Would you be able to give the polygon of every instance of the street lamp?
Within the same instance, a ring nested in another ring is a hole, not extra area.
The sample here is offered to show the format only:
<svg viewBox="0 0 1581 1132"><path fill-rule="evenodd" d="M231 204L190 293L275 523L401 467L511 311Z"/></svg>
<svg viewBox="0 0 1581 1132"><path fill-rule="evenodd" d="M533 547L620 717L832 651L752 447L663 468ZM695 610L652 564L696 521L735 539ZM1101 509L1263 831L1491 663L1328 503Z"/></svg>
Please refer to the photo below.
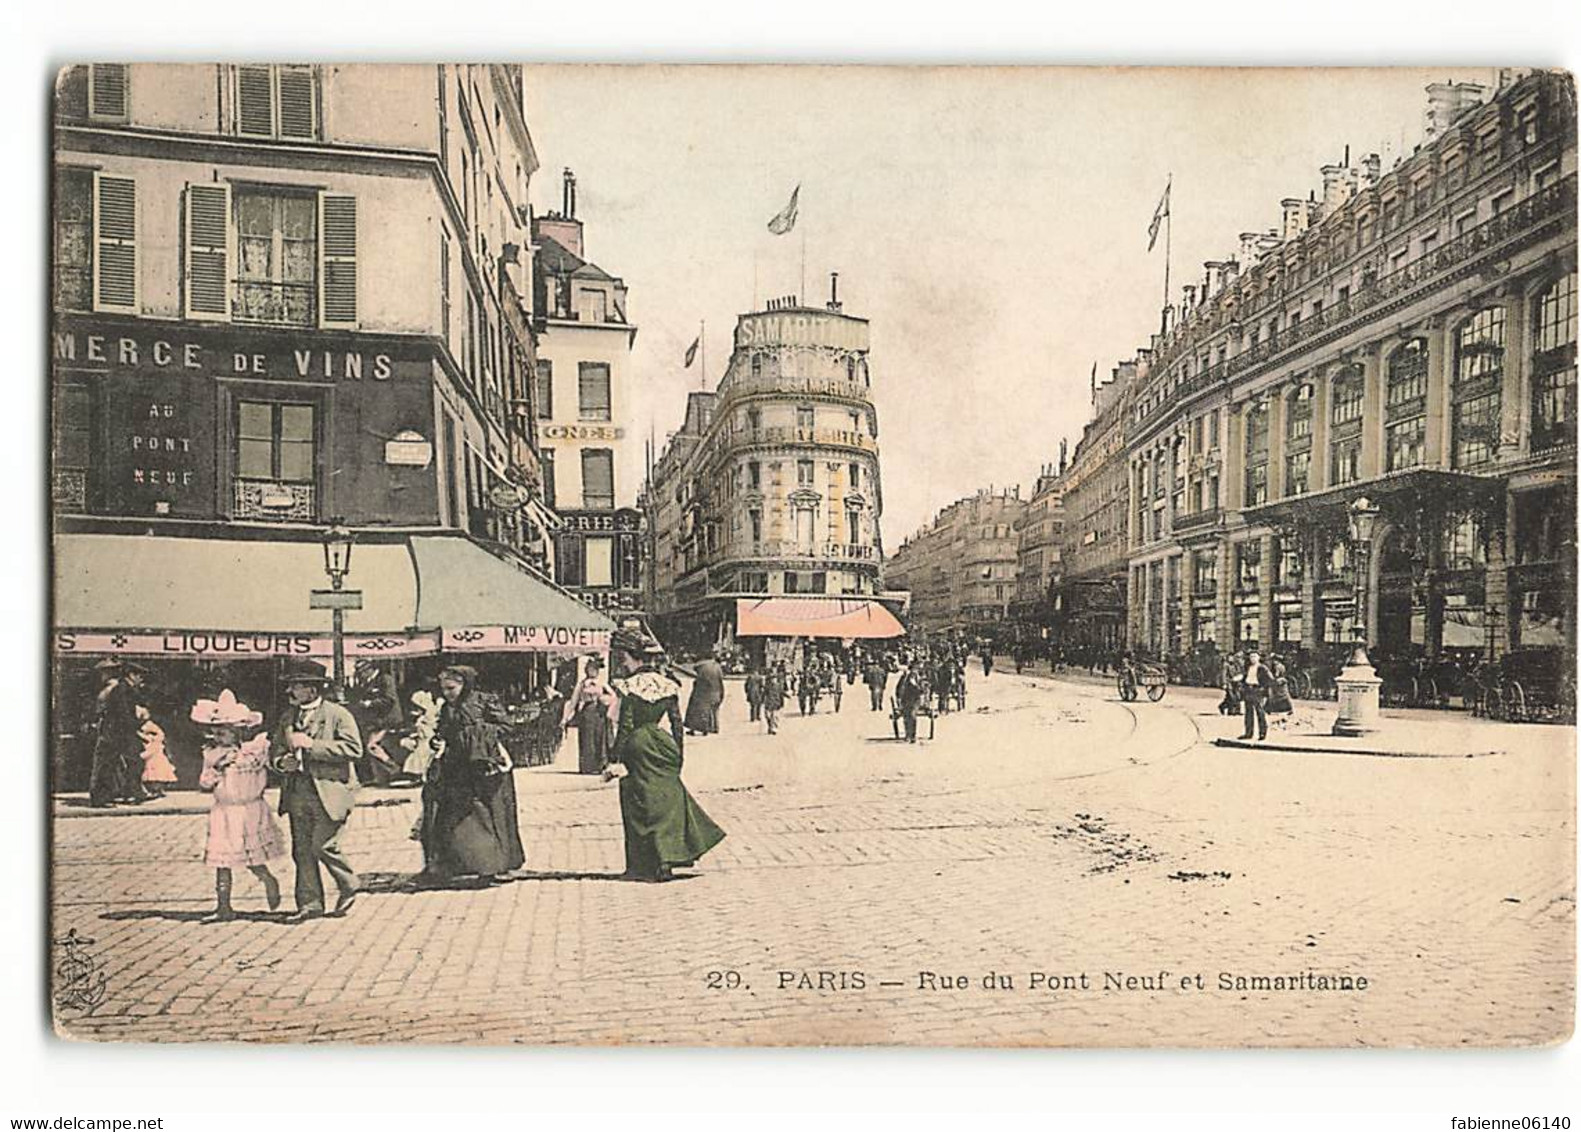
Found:
<svg viewBox="0 0 1581 1132"><path fill-rule="evenodd" d="M331 589L310 591L310 609L329 609L332 613L333 681L337 687L343 688L345 679L344 612L348 609L356 610L362 607L362 591L343 589L344 579L350 571L354 538L352 533L340 519L333 519L323 536L324 569L331 582Z"/></svg>
<svg viewBox="0 0 1581 1132"><path fill-rule="evenodd" d="M1339 711L1331 732L1340 736L1361 736L1377 730L1379 716L1379 692L1382 681L1376 674L1366 652L1368 577L1368 556L1379 510L1367 497L1360 497L1351 504L1348 515L1353 562L1355 603L1354 624L1355 647L1347 664L1335 680L1339 702Z"/></svg>
<svg viewBox="0 0 1581 1132"><path fill-rule="evenodd" d="M326 574L331 578L332 586L336 591L341 589L345 575L350 572L351 559L353 547L353 536L340 520L334 520L324 533L323 545Z"/></svg>
<svg viewBox="0 0 1581 1132"><path fill-rule="evenodd" d="M1371 541L1380 509L1364 496L1354 500L1349 509L1349 533L1353 548L1353 564L1355 603L1353 630L1355 646L1347 666L1372 666L1366 651L1369 561Z"/></svg>

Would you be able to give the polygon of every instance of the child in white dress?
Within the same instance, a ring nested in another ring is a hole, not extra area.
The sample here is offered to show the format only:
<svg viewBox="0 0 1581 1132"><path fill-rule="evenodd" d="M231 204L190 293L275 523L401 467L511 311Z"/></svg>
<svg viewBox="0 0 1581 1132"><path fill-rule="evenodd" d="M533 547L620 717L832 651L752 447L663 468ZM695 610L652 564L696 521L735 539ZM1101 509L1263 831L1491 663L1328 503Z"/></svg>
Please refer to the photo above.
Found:
<svg viewBox="0 0 1581 1132"><path fill-rule="evenodd" d="M269 737L259 730L263 717L238 701L227 688L217 700L202 700L192 709L191 718L206 729L200 787L213 794L205 861L216 870L216 907L205 922L218 922L236 918L231 904L232 869L245 866L262 882L270 911L279 908L281 887L266 862L286 854L285 840L263 796L267 780Z"/></svg>

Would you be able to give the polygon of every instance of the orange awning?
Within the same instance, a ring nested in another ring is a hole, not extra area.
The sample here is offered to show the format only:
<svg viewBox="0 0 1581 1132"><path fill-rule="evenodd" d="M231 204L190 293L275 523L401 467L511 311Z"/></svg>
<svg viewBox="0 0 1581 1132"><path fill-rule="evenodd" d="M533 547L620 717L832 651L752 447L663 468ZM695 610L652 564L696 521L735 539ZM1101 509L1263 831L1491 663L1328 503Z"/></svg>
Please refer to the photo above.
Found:
<svg viewBox="0 0 1581 1132"><path fill-rule="evenodd" d="M903 636L905 630L893 615L879 603L871 600L834 597L770 597L737 600L737 636L777 636L846 639L883 639Z"/></svg>

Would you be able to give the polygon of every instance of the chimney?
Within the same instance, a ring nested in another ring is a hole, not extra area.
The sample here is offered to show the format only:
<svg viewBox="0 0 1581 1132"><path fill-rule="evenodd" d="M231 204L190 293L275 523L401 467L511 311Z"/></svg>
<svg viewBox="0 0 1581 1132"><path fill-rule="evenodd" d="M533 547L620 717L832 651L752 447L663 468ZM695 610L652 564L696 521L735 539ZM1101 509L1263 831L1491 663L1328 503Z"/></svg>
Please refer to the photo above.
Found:
<svg viewBox="0 0 1581 1132"><path fill-rule="evenodd" d="M1444 134L1462 114L1480 104L1487 88L1479 84L1467 83L1442 82L1429 84L1426 88L1428 103L1424 116L1424 133L1426 141L1431 142Z"/></svg>
<svg viewBox="0 0 1581 1132"><path fill-rule="evenodd" d="M1063 437L1060 442L1059 453L1059 472L1062 476L1066 470L1067 462L1067 441Z"/></svg>
<svg viewBox="0 0 1581 1132"><path fill-rule="evenodd" d="M1196 305L1197 286L1191 284L1183 285L1182 292L1183 295L1181 307L1183 315L1188 314Z"/></svg>
<svg viewBox="0 0 1581 1132"><path fill-rule="evenodd" d="M1363 158L1361 164L1361 179L1363 188L1371 188L1376 186L1380 178L1381 160L1377 153L1370 153Z"/></svg>
<svg viewBox="0 0 1581 1132"><path fill-rule="evenodd" d="M567 166L563 171L563 193L562 214L567 219L574 219L576 214L576 178L574 172Z"/></svg>
<svg viewBox="0 0 1581 1132"><path fill-rule="evenodd" d="M841 311L842 305L838 298L838 272L831 272L831 285L830 298L827 305L829 310L835 312Z"/></svg>
<svg viewBox="0 0 1581 1132"><path fill-rule="evenodd" d="M1293 198L1287 198L1281 201L1282 217L1282 238L1287 241L1296 238L1308 228L1311 218L1310 201Z"/></svg>
<svg viewBox="0 0 1581 1132"><path fill-rule="evenodd" d="M1241 262L1250 263L1255 261L1257 252L1257 243L1260 234L1255 232L1243 232L1239 234L1239 252L1238 257Z"/></svg>

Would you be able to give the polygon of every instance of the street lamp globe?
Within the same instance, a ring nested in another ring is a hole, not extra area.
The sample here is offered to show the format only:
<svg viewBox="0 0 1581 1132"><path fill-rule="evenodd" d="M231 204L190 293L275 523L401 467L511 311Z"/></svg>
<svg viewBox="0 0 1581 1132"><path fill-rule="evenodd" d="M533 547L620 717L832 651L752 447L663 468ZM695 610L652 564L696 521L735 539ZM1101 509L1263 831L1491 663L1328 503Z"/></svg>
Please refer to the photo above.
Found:
<svg viewBox="0 0 1581 1132"><path fill-rule="evenodd" d="M1353 501L1350 507L1350 532L1353 540L1364 545L1371 542L1379 510L1367 497L1363 496Z"/></svg>
<svg viewBox="0 0 1581 1132"><path fill-rule="evenodd" d="M352 532L345 526L342 520L334 519L326 530L323 537L325 572L337 586L349 571L353 546Z"/></svg>

